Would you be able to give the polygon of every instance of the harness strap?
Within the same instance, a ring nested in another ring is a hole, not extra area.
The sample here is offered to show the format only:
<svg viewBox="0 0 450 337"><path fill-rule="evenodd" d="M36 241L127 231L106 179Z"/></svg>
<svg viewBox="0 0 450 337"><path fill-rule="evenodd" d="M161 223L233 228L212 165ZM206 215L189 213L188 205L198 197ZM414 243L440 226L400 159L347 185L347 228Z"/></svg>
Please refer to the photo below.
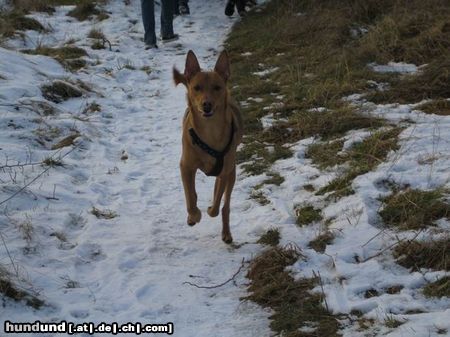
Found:
<svg viewBox="0 0 450 337"><path fill-rule="evenodd" d="M229 151L231 147L234 136L234 124L232 121L231 128L231 134L230 139L227 145L223 151L218 151L212 148L204 142L201 139L196 133L192 127L188 130L190 135L192 139L193 144L196 145L209 155L216 159L216 162L212 170L205 174L208 176L218 176L222 172L224 161L225 156Z"/></svg>

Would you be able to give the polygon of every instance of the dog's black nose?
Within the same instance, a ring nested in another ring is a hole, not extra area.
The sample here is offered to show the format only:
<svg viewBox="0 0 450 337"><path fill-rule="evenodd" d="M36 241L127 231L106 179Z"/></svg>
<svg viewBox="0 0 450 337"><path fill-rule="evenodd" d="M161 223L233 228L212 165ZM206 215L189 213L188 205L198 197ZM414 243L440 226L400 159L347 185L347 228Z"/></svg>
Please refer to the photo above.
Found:
<svg viewBox="0 0 450 337"><path fill-rule="evenodd" d="M208 113L210 113L212 109L212 104L209 102L204 102L203 105L203 112Z"/></svg>

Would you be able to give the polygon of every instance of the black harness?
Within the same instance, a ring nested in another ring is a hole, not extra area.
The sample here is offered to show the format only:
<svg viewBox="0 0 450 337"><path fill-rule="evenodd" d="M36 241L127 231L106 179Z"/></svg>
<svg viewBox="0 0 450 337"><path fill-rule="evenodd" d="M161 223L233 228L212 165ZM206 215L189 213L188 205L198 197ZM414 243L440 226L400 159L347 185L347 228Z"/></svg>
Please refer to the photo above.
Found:
<svg viewBox="0 0 450 337"><path fill-rule="evenodd" d="M231 128L231 134L230 139L223 151L217 151L213 149L204 142L201 139L196 133L194 129L192 128L189 129L189 133L192 139L193 144L196 145L209 155L216 159L216 162L212 170L205 174L208 176L218 176L222 171L224 163L224 157L229 151L231 147L234 136L235 129L234 128L234 124L232 121Z"/></svg>

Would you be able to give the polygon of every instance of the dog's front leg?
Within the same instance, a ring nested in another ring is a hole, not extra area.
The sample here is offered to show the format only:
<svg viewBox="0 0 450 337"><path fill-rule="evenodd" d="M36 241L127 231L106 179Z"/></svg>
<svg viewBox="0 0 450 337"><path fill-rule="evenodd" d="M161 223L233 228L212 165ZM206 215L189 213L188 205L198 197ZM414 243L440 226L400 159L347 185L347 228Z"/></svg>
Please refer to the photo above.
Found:
<svg viewBox="0 0 450 337"><path fill-rule="evenodd" d="M226 179L224 197L224 205L222 209L222 221L223 225L222 234L222 240L226 243L231 243L233 239L231 234L229 222L230 208L231 194L235 183L236 175L236 169L234 168L232 172L224 179Z"/></svg>
<svg viewBox="0 0 450 337"><path fill-rule="evenodd" d="M183 166L183 164L180 164L180 167L183 184L185 195L186 204L188 215L187 222L189 226L193 226L201 220L201 212L197 206L197 196L195 188L195 178L196 170Z"/></svg>
<svg viewBox="0 0 450 337"><path fill-rule="evenodd" d="M216 217L219 213L220 205L221 201L224 191L226 182L226 178L223 178L217 177L215 182L213 200L212 204L208 209L208 214L212 217Z"/></svg>

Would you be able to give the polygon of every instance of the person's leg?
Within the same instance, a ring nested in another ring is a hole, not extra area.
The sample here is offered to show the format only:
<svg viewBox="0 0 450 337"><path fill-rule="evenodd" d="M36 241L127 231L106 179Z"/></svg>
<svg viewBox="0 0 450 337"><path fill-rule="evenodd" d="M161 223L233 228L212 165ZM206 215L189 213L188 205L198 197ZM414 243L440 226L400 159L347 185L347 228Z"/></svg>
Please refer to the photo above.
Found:
<svg viewBox="0 0 450 337"><path fill-rule="evenodd" d="M180 15L179 6L179 2L180 4L179 0L175 0L174 15Z"/></svg>
<svg viewBox="0 0 450 337"><path fill-rule="evenodd" d="M163 39L166 38L174 36L173 27L173 21L174 9L175 1L173 0L161 0L161 35Z"/></svg>
<svg viewBox="0 0 450 337"><path fill-rule="evenodd" d="M246 1L244 0L236 0L236 7L239 14L240 15L242 16L246 14L245 5L246 7Z"/></svg>
<svg viewBox="0 0 450 337"><path fill-rule="evenodd" d="M179 3L179 10L181 15L186 15L190 14L190 10L188 4L188 0L180 0Z"/></svg>
<svg viewBox="0 0 450 337"><path fill-rule="evenodd" d="M145 44L150 45L156 45L155 23L154 12L154 0L141 0L141 6L143 23L145 32L144 39Z"/></svg>
<svg viewBox="0 0 450 337"><path fill-rule="evenodd" d="M225 9L225 15L230 16L232 16L234 14L235 0L228 0Z"/></svg>

